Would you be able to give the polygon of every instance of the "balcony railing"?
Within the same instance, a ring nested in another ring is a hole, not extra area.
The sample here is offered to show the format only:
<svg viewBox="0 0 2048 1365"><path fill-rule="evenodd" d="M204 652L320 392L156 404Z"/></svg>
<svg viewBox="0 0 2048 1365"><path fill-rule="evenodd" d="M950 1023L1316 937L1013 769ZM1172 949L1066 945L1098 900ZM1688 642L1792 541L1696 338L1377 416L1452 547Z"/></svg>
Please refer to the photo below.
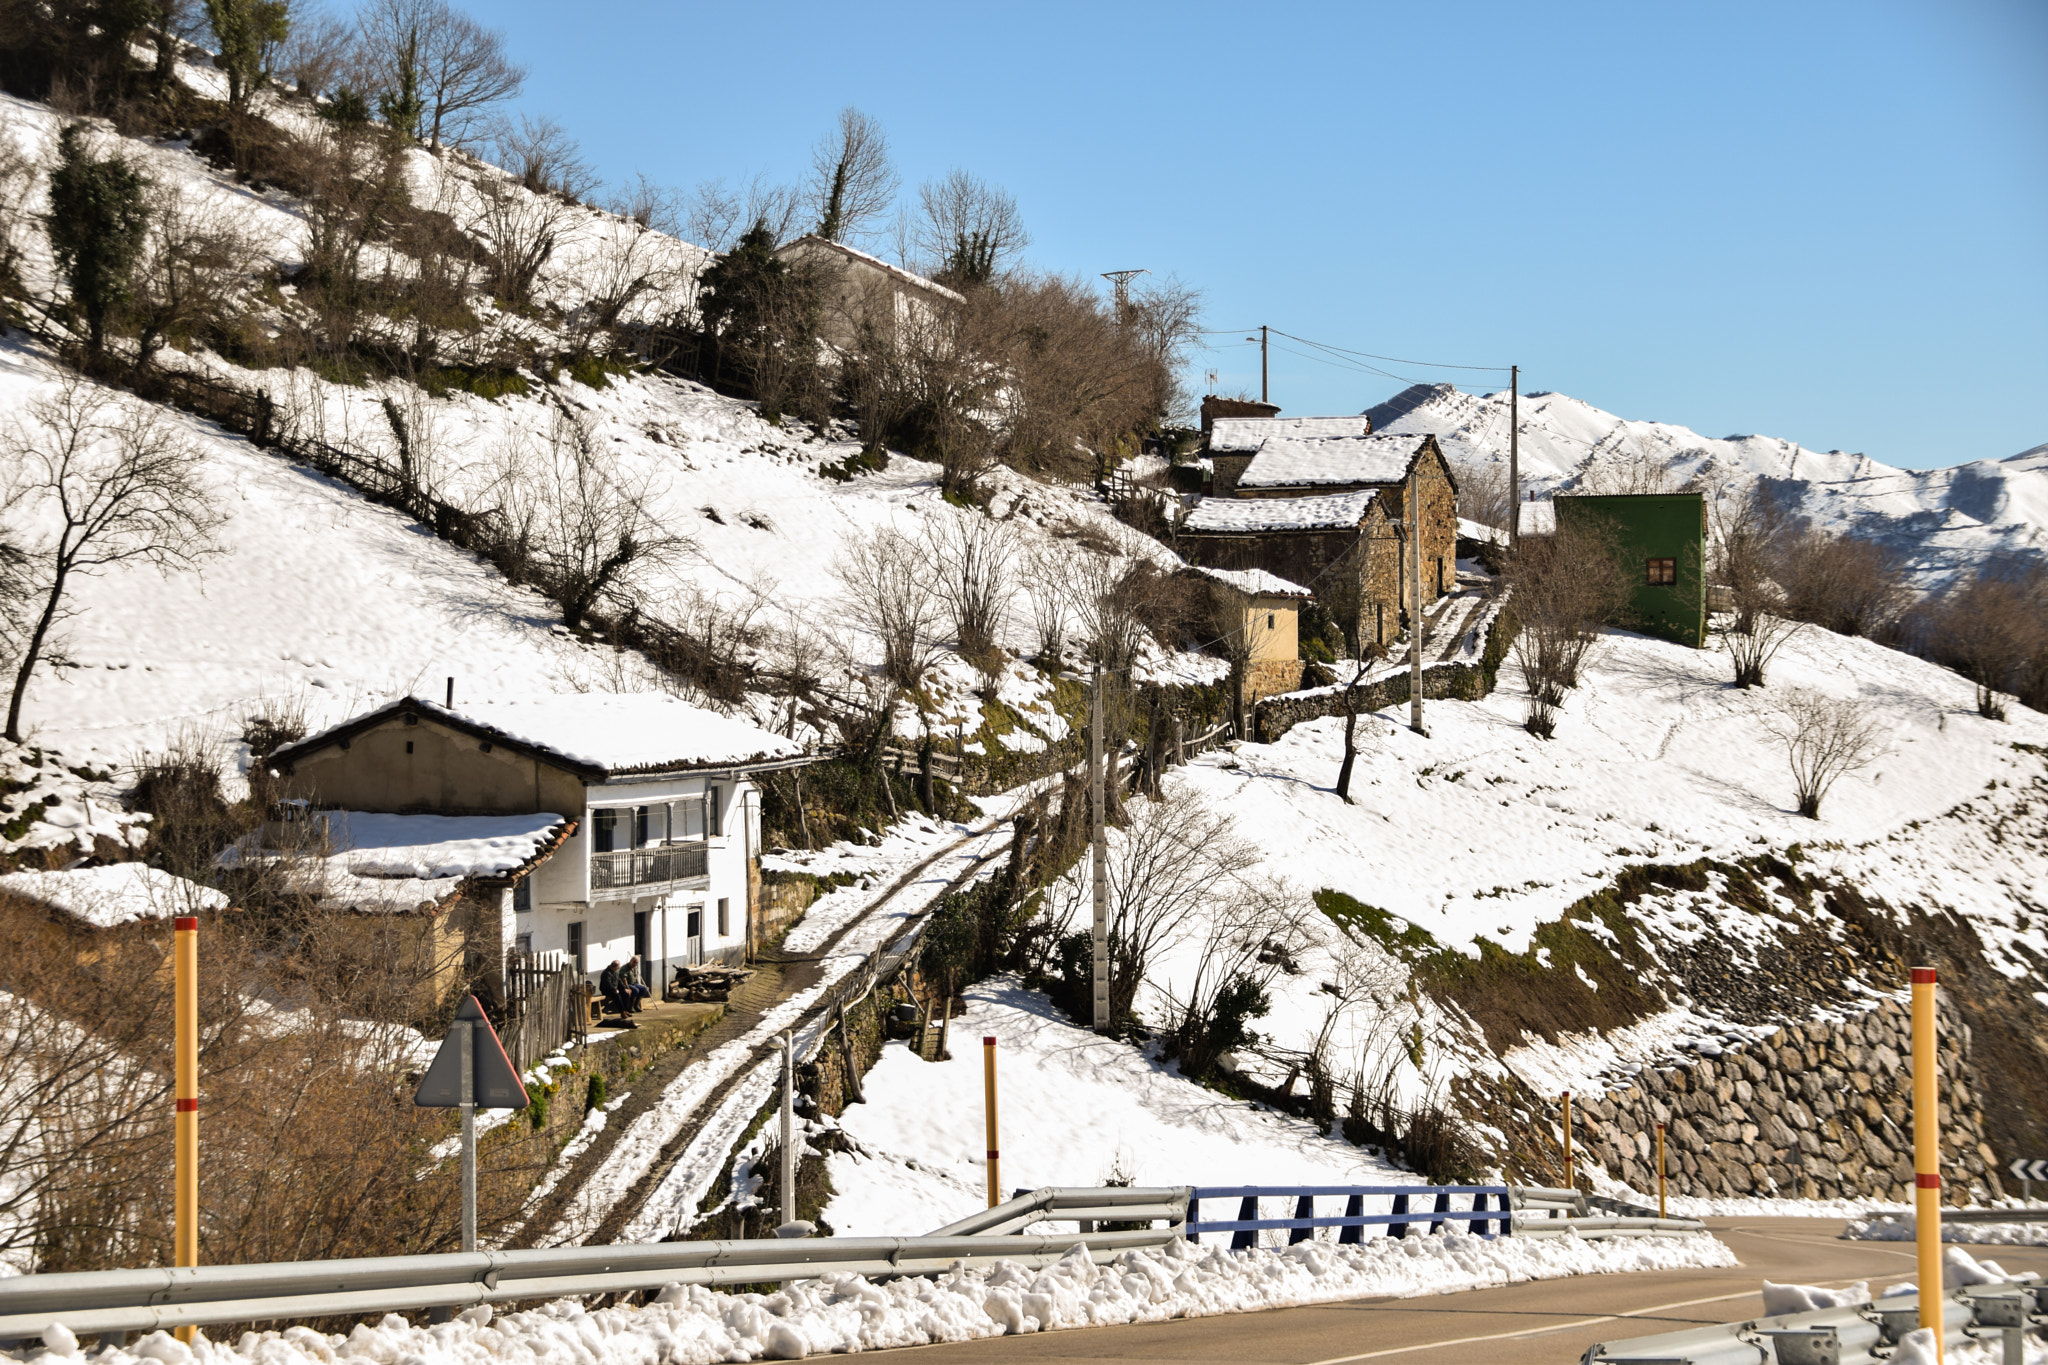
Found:
<svg viewBox="0 0 2048 1365"><path fill-rule="evenodd" d="M707 844L698 842L592 854L591 858L590 883L593 890L615 889L699 878L707 876Z"/></svg>

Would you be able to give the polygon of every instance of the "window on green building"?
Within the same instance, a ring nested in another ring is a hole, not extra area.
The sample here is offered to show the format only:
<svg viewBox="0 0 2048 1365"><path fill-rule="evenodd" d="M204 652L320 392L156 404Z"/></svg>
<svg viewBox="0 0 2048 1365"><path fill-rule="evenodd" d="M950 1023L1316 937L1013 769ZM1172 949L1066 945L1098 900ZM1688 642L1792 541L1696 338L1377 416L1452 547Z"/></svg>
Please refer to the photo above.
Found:
<svg viewBox="0 0 2048 1365"><path fill-rule="evenodd" d="M1648 558L1646 562L1646 582L1650 585L1675 585L1677 581L1675 558Z"/></svg>

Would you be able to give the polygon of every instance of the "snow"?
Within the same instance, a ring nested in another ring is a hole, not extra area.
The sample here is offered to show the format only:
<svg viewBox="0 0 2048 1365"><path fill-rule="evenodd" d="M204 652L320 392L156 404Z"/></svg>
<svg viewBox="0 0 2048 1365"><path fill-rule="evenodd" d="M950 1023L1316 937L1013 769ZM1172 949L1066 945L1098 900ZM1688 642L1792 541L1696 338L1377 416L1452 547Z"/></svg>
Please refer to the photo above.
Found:
<svg viewBox="0 0 2048 1365"><path fill-rule="evenodd" d="M801 756L805 750L795 742L659 692L594 693L465 702L453 709L414 697L400 703L425 713L480 727L507 740L613 774L726 767ZM280 759L310 750L358 717L280 751Z"/></svg>
<svg viewBox="0 0 2048 1365"><path fill-rule="evenodd" d="M1370 1297L1417 1297L1576 1275L1736 1265L1726 1246L1705 1235L1587 1242L1576 1237L1489 1240L1451 1233L1342 1246L1322 1241L1240 1253L1177 1242L1096 1259L1080 1244L1054 1265L1035 1271L1013 1262L875 1282L844 1272L798 1281L776 1294L731 1294L671 1284L646 1306L588 1309L566 1299L526 1312L496 1314L488 1307L469 1309L443 1325L415 1326L394 1314L334 1336L299 1327L242 1334L232 1346L204 1341L189 1349L165 1332L149 1333L131 1346L105 1344L86 1357L100 1365L388 1365L468 1365L494 1358L548 1365L700 1365L731 1360L779 1359L1326 1303ZM46 1349L6 1354L43 1365L79 1360L75 1335L60 1326L46 1333Z"/></svg>
<svg viewBox="0 0 2048 1365"><path fill-rule="evenodd" d="M1209 453L1249 453L1257 451L1264 442L1272 439L1310 441L1363 437L1371 426L1365 415L1328 417L1222 417L1214 419L1208 443Z"/></svg>
<svg viewBox="0 0 2048 1365"><path fill-rule="evenodd" d="M1224 534L1298 530L1357 529L1377 492L1369 489L1341 493L1292 498L1246 498L1207 496L1198 503L1183 526L1183 532L1199 534Z"/></svg>
<svg viewBox="0 0 2048 1365"><path fill-rule="evenodd" d="M314 811L312 819L321 824L334 858L356 876L436 878L501 875L523 866L551 844L567 817L551 813L478 816L401 815L347 811Z"/></svg>
<svg viewBox="0 0 2048 1365"><path fill-rule="evenodd" d="M1312 595L1309 590L1269 572L1259 569L1227 570L1196 566L1194 572L1228 585L1248 594L1256 595L1307 598Z"/></svg>
<svg viewBox="0 0 2048 1365"><path fill-rule="evenodd" d="M2048 1223L2030 1222L1985 1223L1944 1220L1940 1226L1943 1243L2025 1246L2048 1246ZM1843 1234L1846 1239L1905 1242L1916 1240L1917 1220L1912 1213L1873 1213L1854 1218Z"/></svg>
<svg viewBox="0 0 2048 1365"><path fill-rule="evenodd" d="M1422 442L1412 434L1376 434L1345 439L1294 440L1276 437L1266 440L1237 482L1240 489L1274 489L1367 483L1392 484L1403 480Z"/></svg>
<svg viewBox="0 0 2048 1365"><path fill-rule="evenodd" d="M1051 1186L1095 1186L1114 1176L1140 1185L1345 1184L1422 1183L1364 1149L1327 1138L1309 1123L1199 1087L1139 1048L1072 1025L1041 995L1025 990L1012 978L997 978L972 987L948 1029L952 1061L924 1062L904 1043L889 1042L862 1083L867 1103L850 1105L838 1120L855 1149L827 1158L836 1194L822 1215L839 1236L891 1235L943 1226L986 1206L982 1037L996 1037L1003 1191Z"/></svg>
<svg viewBox="0 0 2048 1365"><path fill-rule="evenodd" d="M111 928L138 921L222 910L230 903L224 893L138 862L127 862L59 871L29 871L0 875L0 892L37 902L98 928Z"/></svg>

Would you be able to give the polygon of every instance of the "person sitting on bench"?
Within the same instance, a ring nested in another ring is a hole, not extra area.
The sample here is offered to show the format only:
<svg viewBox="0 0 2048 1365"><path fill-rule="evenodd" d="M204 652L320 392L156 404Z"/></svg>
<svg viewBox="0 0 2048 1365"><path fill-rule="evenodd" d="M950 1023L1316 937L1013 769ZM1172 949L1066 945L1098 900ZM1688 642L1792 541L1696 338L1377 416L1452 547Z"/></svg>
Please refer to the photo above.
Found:
<svg viewBox="0 0 2048 1365"><path fill-rule="evenodd" d="M644 973L639 956L634 954L629 960L621 975L622 984L629 1001L629 1007L634 1012L639 1012L642 1007L640 1002L649 996L651 992L644 979Z"/></svg>
<svg viewBox="0 0 2048 1365"><path fill-rule="evenodd" d="M631 1011L633 1000L624 980L621 962L614 960L601 972L598 984L599 990L604 999L607 1013L622 1017Z"/></svg>

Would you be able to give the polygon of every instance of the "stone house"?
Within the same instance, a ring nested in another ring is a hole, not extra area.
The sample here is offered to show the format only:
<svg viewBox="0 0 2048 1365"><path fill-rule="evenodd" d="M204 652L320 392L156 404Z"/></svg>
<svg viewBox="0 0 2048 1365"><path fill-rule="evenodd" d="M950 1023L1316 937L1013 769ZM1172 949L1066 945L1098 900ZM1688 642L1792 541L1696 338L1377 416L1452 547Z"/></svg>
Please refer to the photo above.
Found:
<svg viewBox="0 0 2048 1365"><path fill-rule="evenodd" d="M842 349L854 347L865 324L892 330L912 318L926 315L938 305L964 303L962 295L945 286L849 246L814 235L805 235L777 249L776 257L812 270L819 282L820 334L827 343Z"/></svg>
<svg viewBox="0 0 2048 1365"><path fill-rule="evenodd" d="M1189 561L1224 569L1259 569L1305 587L1341 615L1353 614L1362 647L1391 646L1403 630L1412 596L1406 559L1410 532L1420 535L1424 604L1456 589L1456 479L1433 436L1375 434L1363 418L1217 419L1212 439L1216 491L1199 502L1180 528L1180 543ZM1419 511L1412 528L1405 507L1413 474Z"/></svg>
<svg viewBox="0 0 2048 1365"><path fill-rule="evenodd" d="M1214 422L1220 418L1235 418L1240 417L1269 418L1278 416L1281 410L1278 405L1245 399L1224 398L1212 394L1203 396L1200 407L1200 433L1206 442L1212 434Z"/></svg>
<svg viewBox="0 0 2048 1365"><path fill-rule="evenodd" d="M654 980L676 964L744 961L755 941L760 824L757 774L812 762L795 742L659 693L574 695L449 707L407 697L276 751L269 761L312 817L325 820L351 879L343 892L367 894L362 878L462 879L467 921L448 920L447 933L464 935L471 957L502 961L506 950L560 954L589 977L614 961L638 954ZM406 832L376 825L377 815L466 821ZM490 816L506 826L494 832L474 823Z"/></svg>
<svg viewBox="0 0 2048 1365"><path fill-rule="evenodd" d="M1231 633L1225 652L1242 661L1236 701L1240 710L1248 710L1265 697L1295 690L1301 686L1302 670L1299 648L1299 609L1313 594L1299 585L1259 569L1232 570L1198 567L1192 572L1211 585L1218 597L1211 615L1213 629Z"/></svg>

